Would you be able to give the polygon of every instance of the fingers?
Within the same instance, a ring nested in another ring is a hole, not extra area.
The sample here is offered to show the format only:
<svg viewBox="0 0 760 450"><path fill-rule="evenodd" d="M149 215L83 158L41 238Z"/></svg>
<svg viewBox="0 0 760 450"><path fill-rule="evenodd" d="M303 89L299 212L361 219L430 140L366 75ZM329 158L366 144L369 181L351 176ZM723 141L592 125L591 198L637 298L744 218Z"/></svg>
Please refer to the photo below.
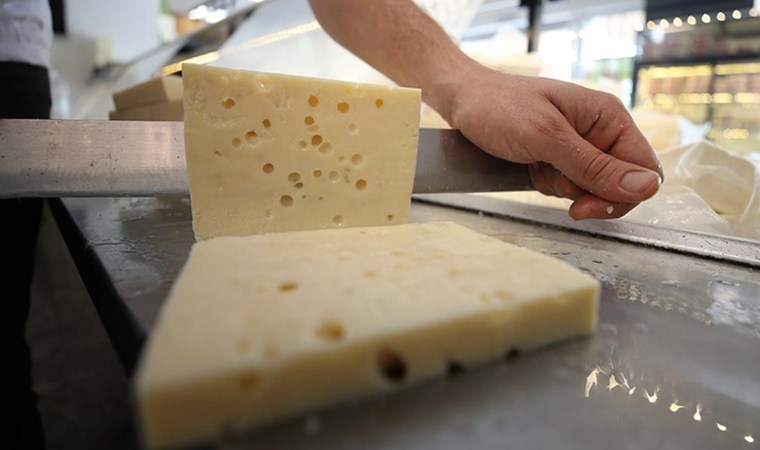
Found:
<svg viewBox="0 0 760 450"><path fill-rule="evenodd" d="M543 194L563 198L576 199L587 194L584 191L550 164L541 162L528 165L529 171L534 188Z"/></svg>
<svg viewBox="0 0 760 450"><path fill-rule="evenodd" d="M574 220L593 219L614 219L622 217L636 207L639 203L620 203L610 202L590 194L587 194L576 199L571 206L569 210L569 214Z"/></svg>
<svg viewBox="0 0 760 450"><path fill-rule="evenodd" d="M565 132L570 148L565 151L555 151L547 152L544 159L562 172L579 187L596 196L612 202L631 203L637 203L652 197L657 191L661 182L660 174L654 170L620 159L614 156L603 152L577 134L568 126Z"/></svg>
<svg viewBox="0 0 760 450"><path fill-rule="evenodd" d="M584 139L595 147L617 158L654 171L662 177L663 171L654 150L635 124L623 105L617 98L606 94L598 94L595 107L591 107L591 111L597 111L593 121L587 130L577 130L578 134Z"/></svg>
<svg viewBox="0 0 760 450"><path fill-rule="evenodd" d="M535 188L540 192L547 195L575 200L569 210L569 214L574 220L593 219L614 219L619 218L631 211L638 203L627 203L611 202L584 191L558 170L546 163L534 163L529 166L530 175Z"/></svg>
<svg viewBox="0 0 760 450"><path fill-rule="evenodd" d="M637 127L622 102L613 95L574 85L561 84L554 82L546 85L546 95L567 121L577 134L596 148L617 158L654 171L662 176L663 172L654 150Z"/></svg>

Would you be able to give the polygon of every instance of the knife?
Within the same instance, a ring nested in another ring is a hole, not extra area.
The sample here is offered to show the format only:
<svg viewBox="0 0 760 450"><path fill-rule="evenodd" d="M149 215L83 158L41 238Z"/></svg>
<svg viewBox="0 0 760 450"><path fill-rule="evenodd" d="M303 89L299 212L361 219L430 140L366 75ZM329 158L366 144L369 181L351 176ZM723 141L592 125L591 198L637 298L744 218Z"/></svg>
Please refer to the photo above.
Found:
<svg viewBox="0 0 760 450"><path fill-rule="evenodd" d="M183 127L183 122L165 122L1 119L0 124L0 198L49 197L121 197L144 196L153 197L184 196L188 194ZM508 162L484 153L456 130L438 129L421 129L413 194L429 193L519 191L533 189L527 166Z"/></svg>

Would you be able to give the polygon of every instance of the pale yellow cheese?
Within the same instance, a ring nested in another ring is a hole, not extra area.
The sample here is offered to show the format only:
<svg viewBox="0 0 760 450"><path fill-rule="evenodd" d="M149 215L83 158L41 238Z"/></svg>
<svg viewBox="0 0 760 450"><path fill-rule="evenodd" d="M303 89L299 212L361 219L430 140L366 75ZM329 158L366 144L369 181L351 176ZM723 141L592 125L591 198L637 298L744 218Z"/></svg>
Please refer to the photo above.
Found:
<svg viewBox="0 0 760 450"><path fill-rule="evenodd" d="M185 141L194 228L197 240L224 235L246 235L266 232L405 223L407 219L416 161L420 104L420 90L357 84L292 76L269 74L185 64L183 70L185 89Z"/></svg>
<svg viewBox="0 0 760 450"><path fill-rule="evenodd" d="M127 109L114 111L109 112L109 120L153 121L183 121L183 100L175 100L175 101L139 106Z"/></svg>
<svg viewBox="0 0 760 450"><path fill-rule="evenodd" d="M123 110L156 103L164 103L183 99L183 87L182 78L175 76L166 76L149 80L118 92L112 93L113 100L116 110Z"/></svg>
<svg viewBox="0 0 760 450"><path fill-rule="evenodd" d="M225 430L243 429L370 394L391 391L446 372L449 367L477 365L517 350L526 351L560 340L591 333L595 328L599 283L565 263L491 238L449 222L407 225L267 234L244 237L223 237L197 243L162 312L142 358L136 382L137 404L146 443L155 448L211 439Z"/></svg>

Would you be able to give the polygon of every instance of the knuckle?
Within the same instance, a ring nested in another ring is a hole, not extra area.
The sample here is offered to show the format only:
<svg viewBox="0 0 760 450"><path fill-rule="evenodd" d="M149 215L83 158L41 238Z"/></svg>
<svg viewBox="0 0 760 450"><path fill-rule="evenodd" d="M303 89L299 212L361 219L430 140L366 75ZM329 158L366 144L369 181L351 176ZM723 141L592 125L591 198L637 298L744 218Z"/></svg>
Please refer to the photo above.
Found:
<svg viewBox="0 0 760 450"><path fill-rule="evenodd" d="M613 164L613 160L607 155L603 153L595 153L585 164L583 175L583 179L589 184L596 185L609 178L614 169Z"/></svg>

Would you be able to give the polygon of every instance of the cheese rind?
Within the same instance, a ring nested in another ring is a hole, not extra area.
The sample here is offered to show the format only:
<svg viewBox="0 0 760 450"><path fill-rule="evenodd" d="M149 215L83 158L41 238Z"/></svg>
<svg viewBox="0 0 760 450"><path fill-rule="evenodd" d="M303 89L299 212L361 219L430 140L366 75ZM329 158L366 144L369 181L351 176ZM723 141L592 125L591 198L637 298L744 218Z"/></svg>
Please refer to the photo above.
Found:
<svg viewBox="0 0 760 450"><path fill-rule="evenodd" d="M413 89L365 85L284 75L268 74L186 64L182 68L185 87L185 141L194 228L197 239L228 235L247 235L275 231L399 224L407 220L415 168L419 124L420 90Z"/></svg>
<svg viewBox="0 0 760 450"><path fill-rule="evenodd" d="M560 340L590 333L595 329L599 283L565 263L491 238L448 222L397 226L281 233L242 237L223 237L197 243L162 312L142 359L136 381L137 402L146 442L153 447L173 446L214 437L224 430L243 429L337 403L406 386L446 372L450 364L470 366L498 358L513 349L526 351Z"/></svg>
<svg viewBox="0 0 760 450"><path fill-rule="evenodd" d="M116 110L124 110L152 104L179 101L183 100L183 83L181 78L176 76L166 76L149 80L118 92L113 93L112 97Z"/></svg>

